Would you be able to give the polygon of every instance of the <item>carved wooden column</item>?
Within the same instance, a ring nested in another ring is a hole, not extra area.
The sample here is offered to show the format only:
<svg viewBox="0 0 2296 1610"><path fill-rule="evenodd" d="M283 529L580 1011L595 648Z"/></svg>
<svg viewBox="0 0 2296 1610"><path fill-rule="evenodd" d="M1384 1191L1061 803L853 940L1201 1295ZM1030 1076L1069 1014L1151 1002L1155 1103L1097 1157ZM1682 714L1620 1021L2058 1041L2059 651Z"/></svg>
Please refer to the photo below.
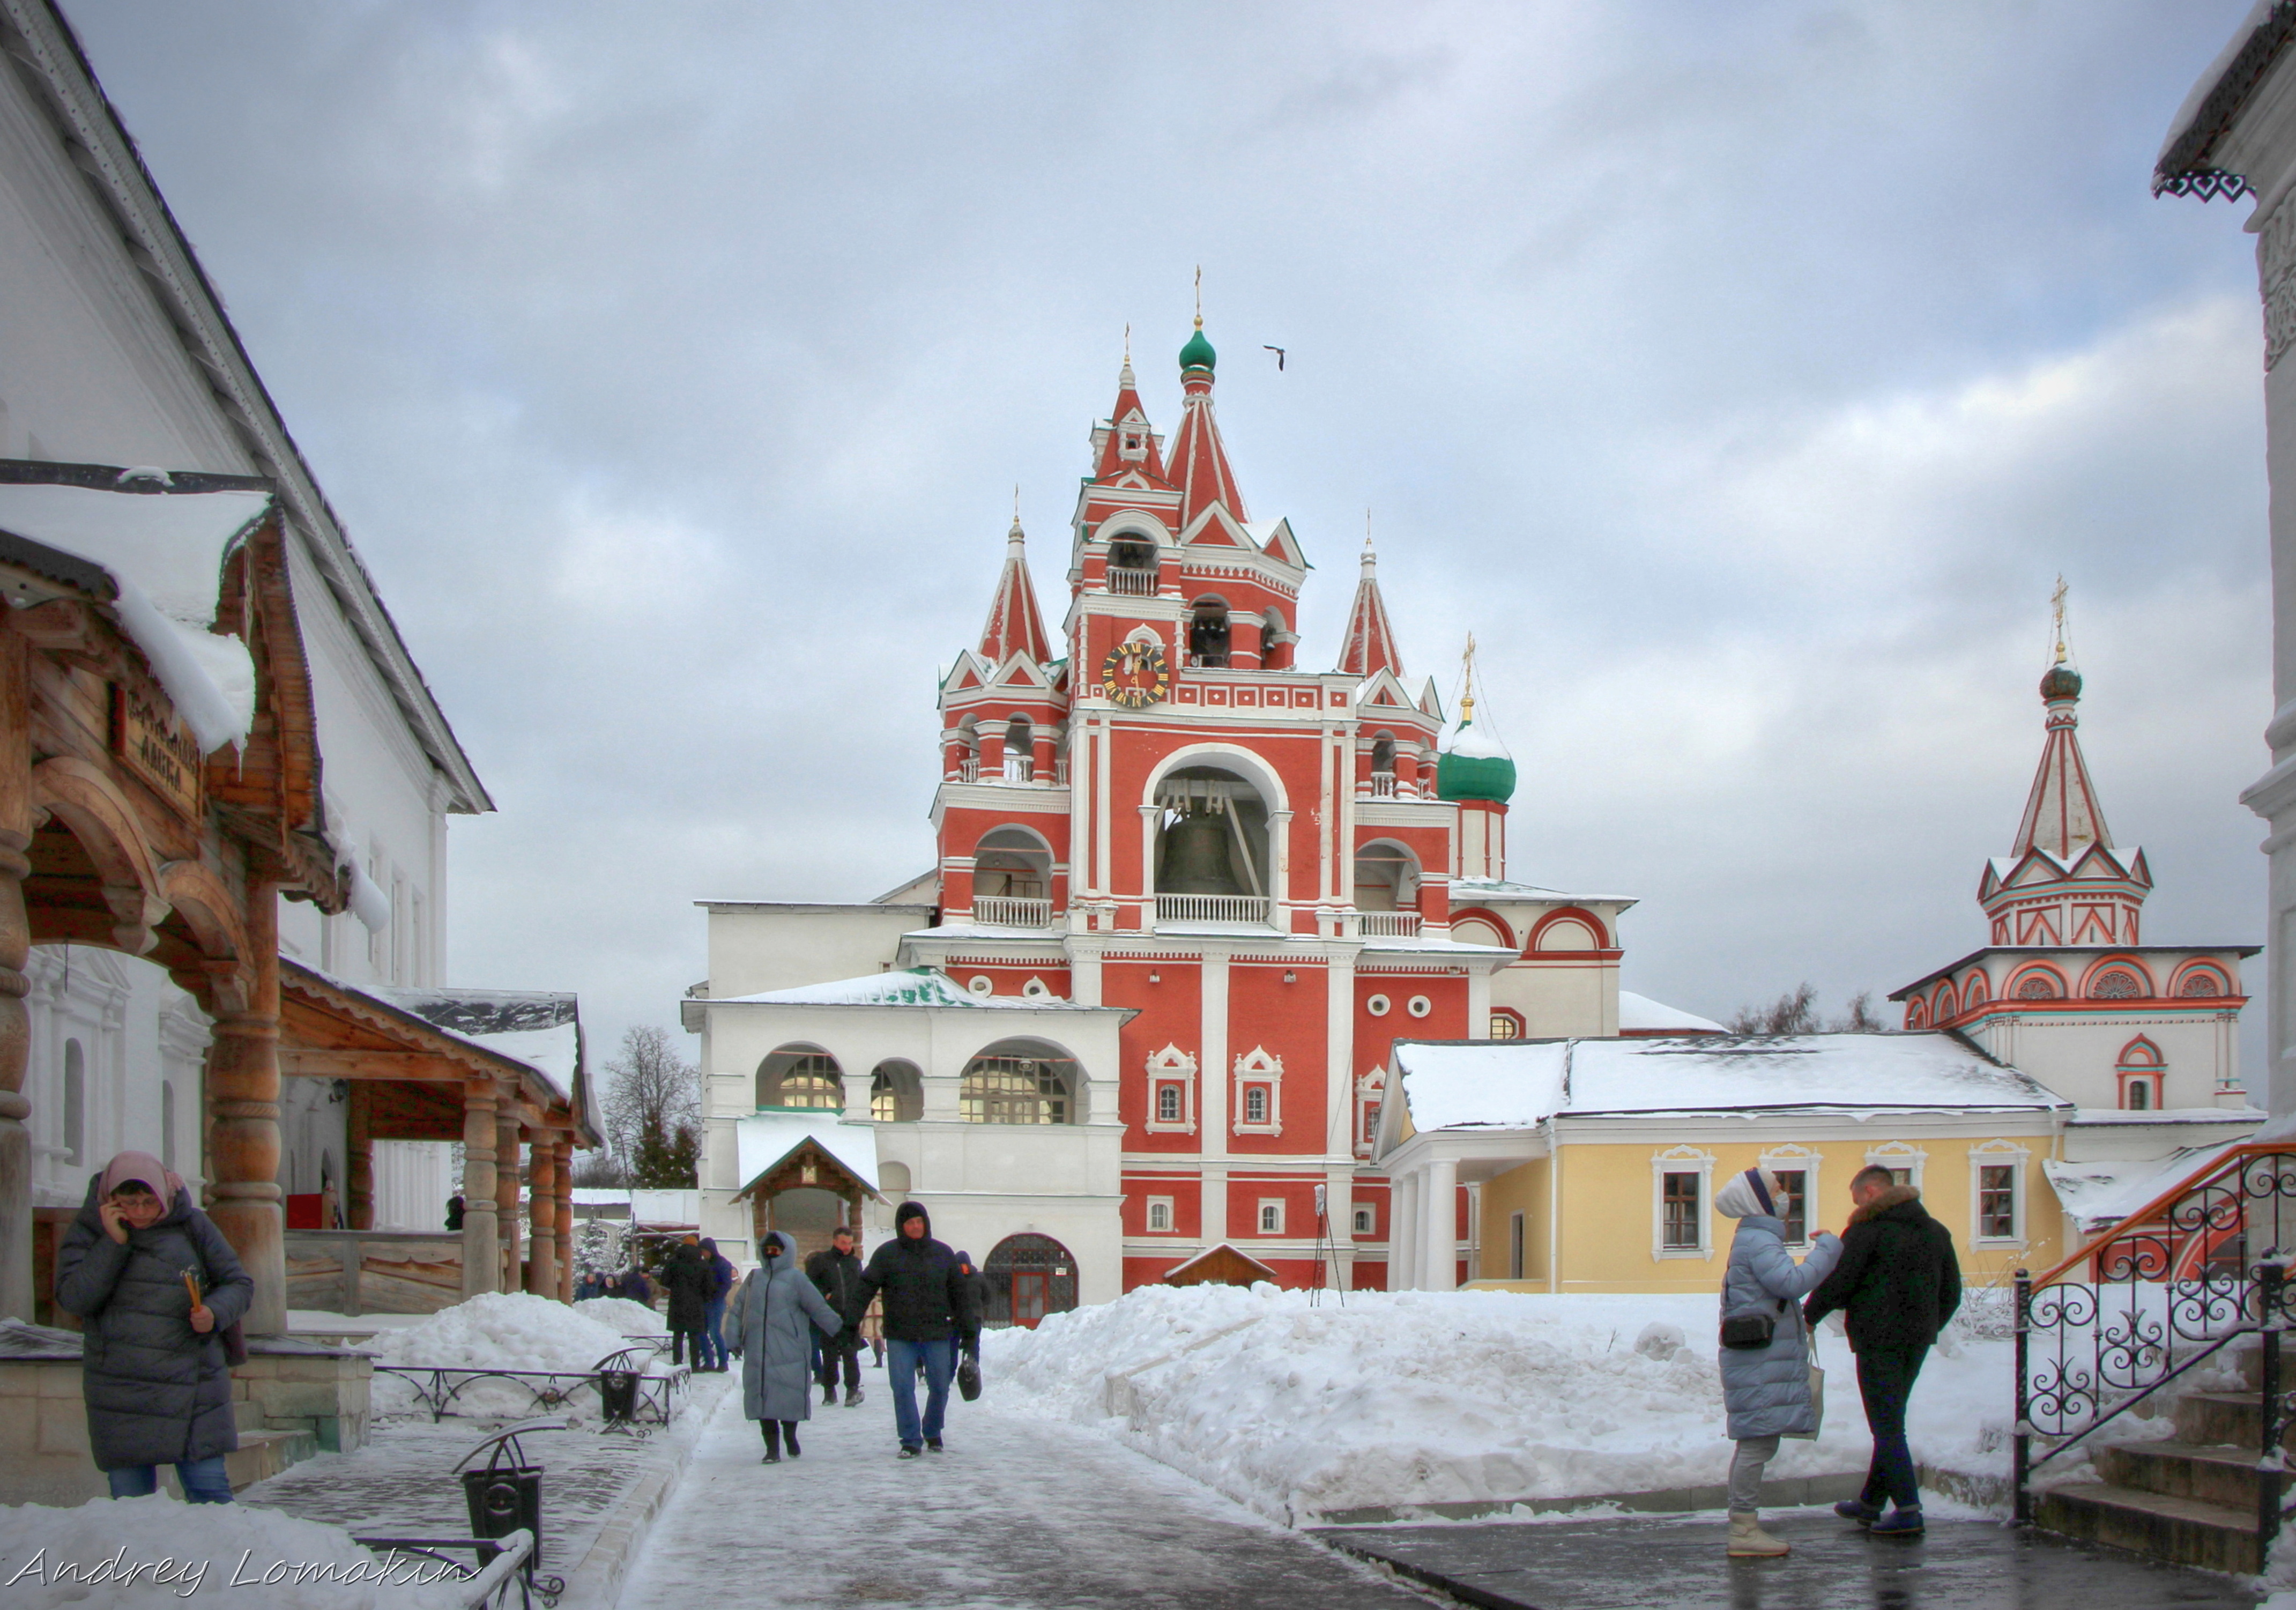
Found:
<svg viewBox="0 0 2296 1610"><path fill-rule="evenodd" d="M373 1185L372 1127L373 1086L365 1080L350 1080L346 1115L346 1178L343 1222L348 1229L365 1231L373 1228Z"/></svg>
<svg viewBox="0 0 2296 1610"><path fill-rule="evenodd" d="M573 1269L571 1203L571 1143L566 1133L561 1132L555 1137L553 1150L556 1209L554 1218L558 1294L559 1301L570 1302L573 1300Z"/></svg>
<svg viewBox="0 0 2296 1610"><path fill-rule="evenodd" d="M496 1214L501 1256L497 1291L516 1292L523 1289L521 1272L521 1230L519 1206L520 1187L520 1125L512 1109L516 1091L498 1088L496 1101Z"/></svg>
<svg viewBox="0 0 2296 1610"><path fill-rule="evenodd" d="M209 1216L234 1249L254 1284L254 1296L243 1326L248 1335L281 1335L286 1327L283 1192L276 1180L280 1161L279 984L276 886L266 877L251 874L247 891L244 922L248 954L228 971L242 982L228 993L244 993L238 1011L226 1009L214 1024L207 1066L207 1104L209 1114ZM221 977L226 969L212 960L209 966Z"/></svg>
<svg viewBox="0 0 2296 1610"><path fill-rule="evenodd" d="M29 953L29 924L23 892L31 830L29 648L25 639L10 627L0 608L0 1318L33 1318L33 1222L29 1200L30 1170L29 1137L25 1122L30 1109L23 1091L28 1074L29 1039L25 998L29 986L23 970Z"/></svg>
<svg viewBox="0 0 2296 1610"><path fill-rule="evenodd" d="M499 1248L496 1231L496 1087L491 1080L473 1080L464 1085L464 1166L462 1190L464 1203L463 1226L463 1292L467 1296L500 1290Z"/></svg>
<svg viewBox="0 0 2296 1610"><path fill-rule="evenodd" d="M536 1131L529 1143L529 1191L531 1231L523 1288L529 1294L554 1299L558 1296L556 1212L558 1204L554 1170L555 1151L550 1130Z"/></svg>

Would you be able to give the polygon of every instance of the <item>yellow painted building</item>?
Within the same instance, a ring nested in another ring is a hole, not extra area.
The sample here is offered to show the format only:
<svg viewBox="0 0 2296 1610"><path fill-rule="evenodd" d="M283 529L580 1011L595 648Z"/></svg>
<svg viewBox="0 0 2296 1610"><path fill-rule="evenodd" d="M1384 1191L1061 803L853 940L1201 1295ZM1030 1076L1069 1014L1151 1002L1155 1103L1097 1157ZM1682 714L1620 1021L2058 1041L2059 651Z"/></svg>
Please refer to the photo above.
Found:
<svg viewBox="0 0 2296 1610"><path fill-rule="evenodd" d="M1399 1093L1382 1113L1374 1154L1392 1179L1396 1203L1391 1289L1449 1289L1463 1283L1549 1292L1706 1291L1718 1287L1734 1222L1713 1212L1714 1193L1733 1173L1757 1165L1775 1171L1789 1191L1789 1236L1844 1228L1851 1177L1870 1163L1889 1167L1922 1191L1925 1206L1952 1231L1967 1280L1988 1285L2019 1267L2046 1268L2065 1250L2064 1220L2042 1164L2059 1156L2073 1105L1952 1034L1921 1033L1487 1042L1399 1042L1395 1050Z"/></svg>

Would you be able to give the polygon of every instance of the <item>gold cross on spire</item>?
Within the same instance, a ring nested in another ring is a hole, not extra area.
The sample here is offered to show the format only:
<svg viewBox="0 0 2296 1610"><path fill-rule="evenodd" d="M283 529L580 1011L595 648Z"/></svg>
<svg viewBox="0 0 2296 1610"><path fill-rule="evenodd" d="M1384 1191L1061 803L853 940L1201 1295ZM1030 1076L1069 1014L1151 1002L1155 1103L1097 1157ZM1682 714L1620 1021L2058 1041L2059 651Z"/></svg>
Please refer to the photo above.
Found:
<svg viewBox="0 0 2296 1610"><path fill-rule="evenodd" d="M1465 645L1463 656L1462 675L1463 694L1461 703L1463 726L1472 723L1474 703L1472 678L1477 645L1471 631L1466 637Z"/></svg>
<svg viewBox="0 0 2296 1610"><path fill-rule="evenodd" d="M1195 304L1194 326L1198 331L1202 328L1201 306L1201 268L1199 263L1194 271L1194 299Z"/></svg>
<svg viewBox="0 0 2296 1610"><path fill-rule="evenodd" d="M2066 637L2066 604L2069 589L2064 578L2060 573L2052 595L2054 663L2063 665L2068 657Z"/></svg>

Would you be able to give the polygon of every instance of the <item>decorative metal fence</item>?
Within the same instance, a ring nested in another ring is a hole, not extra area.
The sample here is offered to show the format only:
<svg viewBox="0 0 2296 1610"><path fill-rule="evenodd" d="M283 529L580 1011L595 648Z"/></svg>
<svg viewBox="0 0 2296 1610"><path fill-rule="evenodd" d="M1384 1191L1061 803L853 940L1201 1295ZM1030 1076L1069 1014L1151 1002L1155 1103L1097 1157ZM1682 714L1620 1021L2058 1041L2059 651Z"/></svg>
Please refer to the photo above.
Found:
<svg viewBox="0 0 2296 1610"><path fill-rule="evenodd" d="M650 1418L657 1425L667 1425L675 1411L675 1393L691 1385L691 1367L677 1365L660 1374L648 1373L636 1355L655 1347L656 1338L645 1337L582 1370L539 1371L479 1367L446 1367L376 1363L373 1373L395 1376L413 1385L418 1401L437 1422L455 1412L463 1392L483 1382L500 1382L524 1388L529 1393L533 1410L548 1411L562 1408L579 1392L587 1389L597 1395L611 1422L624 1424ZM630 1412L626 1417L611 1412L615 1405L609 1394L626 1395Z"/></svg>
<svg viewBox="0 0 2296 1610"><path fill-rule="evenodd" d="M2012 1453L2017 1517L2031 1519L2033 1477L2046 1466L2243 1337L2259 1337L2262 1414L2258 1469L2276 1475L2285 1468L2281 1443L2292 1421L2281 1378L2280 1342L2290 1321L2286 1249L2296 1245L2296 1150L2256 1144L2230 1148L2038 1279L2020 1269L2015 1276L2015 1419ZM2280 1481L2259 1482L2259 1532L2267 1548L2283 1518Z"/></svg>

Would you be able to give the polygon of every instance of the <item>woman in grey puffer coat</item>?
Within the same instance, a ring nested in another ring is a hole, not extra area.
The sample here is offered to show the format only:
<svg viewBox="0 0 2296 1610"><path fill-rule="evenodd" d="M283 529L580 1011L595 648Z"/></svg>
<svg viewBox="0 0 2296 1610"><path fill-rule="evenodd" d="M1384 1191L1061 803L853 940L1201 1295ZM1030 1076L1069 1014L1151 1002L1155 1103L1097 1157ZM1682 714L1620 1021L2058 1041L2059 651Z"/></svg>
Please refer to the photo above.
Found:
<svg viewBox="0 0 2296 1610"><path fill-rule="evenodd" d="M231 1502L225 1456L238 1448L224 1333L251 1304L253 1284L219 1230L192 1202L184 1182L147 1153L122 1153L90 1181L86 1199L62 1241L56 1265L55 1298L59 1307L84 1319L83 1382L92 1454L118 1499L153 1493L159 1464L173 1463L188 1501ZM184 1277L190 1274L202 1294L195 1304Z"/></svg>
<svg viewBox="0 0 2296 1610"><path fill-rule="evenodd" d="M1761 1476L1784 1434L1813 1435L1819 1427L1809 1382L1810 1335L1801 1318L1800 1301L1832 1271L1841 1254L1841 1242L1830 1232L1818 1232L1808 1254L1799 1265L1785 1249L1784 1220L1777 1215L1780 1190L1775 1178L1757 1167L1735 1176L1716 1194L1716 1210L1740 1221L1729 1253L1720 1305L1722 1318L1760 1315L1775 1320L1772 1339L1766 1347L1720 1349L1719 1360L1729 1434L1737 1443L1729 1480L1730 1536L1727 1551L1732 1556L1778 1556L1789 1552L1789 1545L1759 1529L1758 1502Z"/></svg>
<svg viewBox="0 0 2296 1610"><path fill-rule="evenodd" d="M742 1362L743 1415L760 1423L766 1450L762 1463L780 1462L783 1440L791 1458L800 1455L796 1423L810 1418L810 1328L834 1335L846 1323L798 1264L794 1238L776 1230L766 1236L759 1267L750 1275L734 1298L734 1329Z"/></svg>

